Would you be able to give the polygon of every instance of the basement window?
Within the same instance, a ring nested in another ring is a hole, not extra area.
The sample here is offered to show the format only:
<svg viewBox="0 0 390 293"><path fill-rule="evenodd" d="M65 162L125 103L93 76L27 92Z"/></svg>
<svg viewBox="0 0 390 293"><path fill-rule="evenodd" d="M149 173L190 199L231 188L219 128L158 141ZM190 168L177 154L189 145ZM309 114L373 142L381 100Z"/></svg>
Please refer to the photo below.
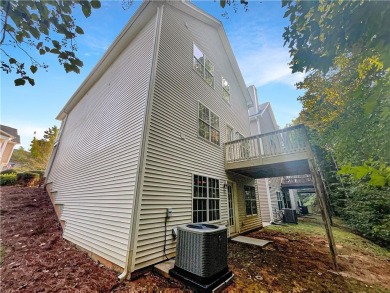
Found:
<svg viewBox="0 0 390 293"><path fill-rule="evenodd" d="M199 118L199 123L198 132L199 136L213 143L214 144L219 145L220 143L219 119L219 117L208 109L207 107L200 103L199 104L198 114Z"/></svg>
<svg viewBox="0 0 390 293"><path fill-rule="evenodd" d="M214 221L220 219L220 199L219 180L212 178L198 175L194 175L193 178L193 223Z"/></svg>
<svg viewBox="0 0 390 293"><path fill-rule="evenodd" d="M210 86L214 88L214 66L212 62L208 59L198 47L194 44L193 47L193 65L194 69Z"/></svg>
<svg viewBox="0 0 390 293"><path fill-rule="evenodd" d="M247 216L256 215L257 213L257 205L255 188L252 186L244 186L245 199L246 213Z"/></svg>

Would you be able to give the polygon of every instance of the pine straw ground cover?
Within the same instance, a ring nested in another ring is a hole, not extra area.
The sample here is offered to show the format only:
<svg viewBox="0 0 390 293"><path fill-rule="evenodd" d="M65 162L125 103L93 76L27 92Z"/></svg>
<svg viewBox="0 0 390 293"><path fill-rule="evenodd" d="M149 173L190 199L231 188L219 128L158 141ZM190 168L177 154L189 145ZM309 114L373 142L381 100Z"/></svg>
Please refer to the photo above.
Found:
<svg viewBox="0 0 390 293"><path fill-rule="evenodd" d="M280 226L272 226L259 231L252 232L249 236L274 241L270 245L262 249L247 245L229 242L229 266L235 274L234 281L225 292L390 292L390 253L347 231L343 227L335 229L335 237L338 244L339 260L341 271L337 273L333 271L324 234L318 219L302 219L298 225ZM157 292L189 292L182 283L167 280L151 272L132 282L126 281L120 284L117 281L117 274L89 258L87 254L79 250L72 244L62 238L60 228L48 196L42 189L25 187L2 187L1 192L1 223L0 256L1 292Z"/></svg>

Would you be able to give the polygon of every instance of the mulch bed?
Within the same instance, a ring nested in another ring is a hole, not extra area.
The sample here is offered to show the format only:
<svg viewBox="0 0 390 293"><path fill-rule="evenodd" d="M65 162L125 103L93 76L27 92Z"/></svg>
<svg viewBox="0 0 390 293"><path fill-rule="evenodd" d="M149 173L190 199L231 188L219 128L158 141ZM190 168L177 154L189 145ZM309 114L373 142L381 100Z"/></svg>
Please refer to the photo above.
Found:
<svg viewBox="0 0 390 293"><path fill-rule="evenodd" d="M87 253L79 251L76 247L61 237L61 229L56 217L54 210L47 194L41 188L15 187L1 187L1 245L5 251L5 257L0 269L1 279L1 292L60 292L107 292L118 283L116 273L101 266L90 258Z"/></svg>

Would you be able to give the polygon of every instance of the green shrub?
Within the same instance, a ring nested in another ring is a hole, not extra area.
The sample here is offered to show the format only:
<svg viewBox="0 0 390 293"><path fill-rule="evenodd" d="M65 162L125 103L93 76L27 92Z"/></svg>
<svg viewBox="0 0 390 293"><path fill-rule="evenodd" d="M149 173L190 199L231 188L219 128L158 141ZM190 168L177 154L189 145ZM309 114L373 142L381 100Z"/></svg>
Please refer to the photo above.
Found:
<svg viewBox="0 0 390 293"><path fill-rule="evenodd" d="M389 201L390 188L377 188L364 185L360 185L356 186L350 187L345 197L345 206L340 213L343 219L347 222L350 227L365 237L385 247L390 248L390 199Z"/></svg>
<svg viewBox="0 0 390 293"><path fill-rule="evenodd" d="M1 171L1 174L15 174L18 172L13 169L10 169L8 170Z"/></svg>
<svg viewBox="0 0 390 293"><path fill-rule="evenodd" d="M16 181L17 177L16 174L12 173L10 174L0 174L0 184L1 186L8 185L13 185L15 184L17 180Z"/></svg>

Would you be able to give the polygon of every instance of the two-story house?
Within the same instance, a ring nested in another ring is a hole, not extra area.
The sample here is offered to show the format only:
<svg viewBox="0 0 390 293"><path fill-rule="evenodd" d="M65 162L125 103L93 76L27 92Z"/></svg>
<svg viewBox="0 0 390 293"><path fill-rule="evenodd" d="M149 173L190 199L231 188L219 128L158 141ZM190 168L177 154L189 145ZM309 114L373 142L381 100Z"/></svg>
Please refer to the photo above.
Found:
<svg viewBox="0 0 390 293"><path fill-rule="evenodd" d="M228 225L230 236L261 227L261 221L255 179L225 169L225 142L250 136L249 109L253 104L221 22L190 3L175 1L144 1L140 7L92 71L56 117L63 122L46 171L48 191L62 225L64 238L87 250L91 256L122 272L123 276L174 256L175 252L174 230L178 225L194 222L206 222ZM167 209L172 210L172 216L167 218ZM247 152L244 146L238 152Z"/></svg>

